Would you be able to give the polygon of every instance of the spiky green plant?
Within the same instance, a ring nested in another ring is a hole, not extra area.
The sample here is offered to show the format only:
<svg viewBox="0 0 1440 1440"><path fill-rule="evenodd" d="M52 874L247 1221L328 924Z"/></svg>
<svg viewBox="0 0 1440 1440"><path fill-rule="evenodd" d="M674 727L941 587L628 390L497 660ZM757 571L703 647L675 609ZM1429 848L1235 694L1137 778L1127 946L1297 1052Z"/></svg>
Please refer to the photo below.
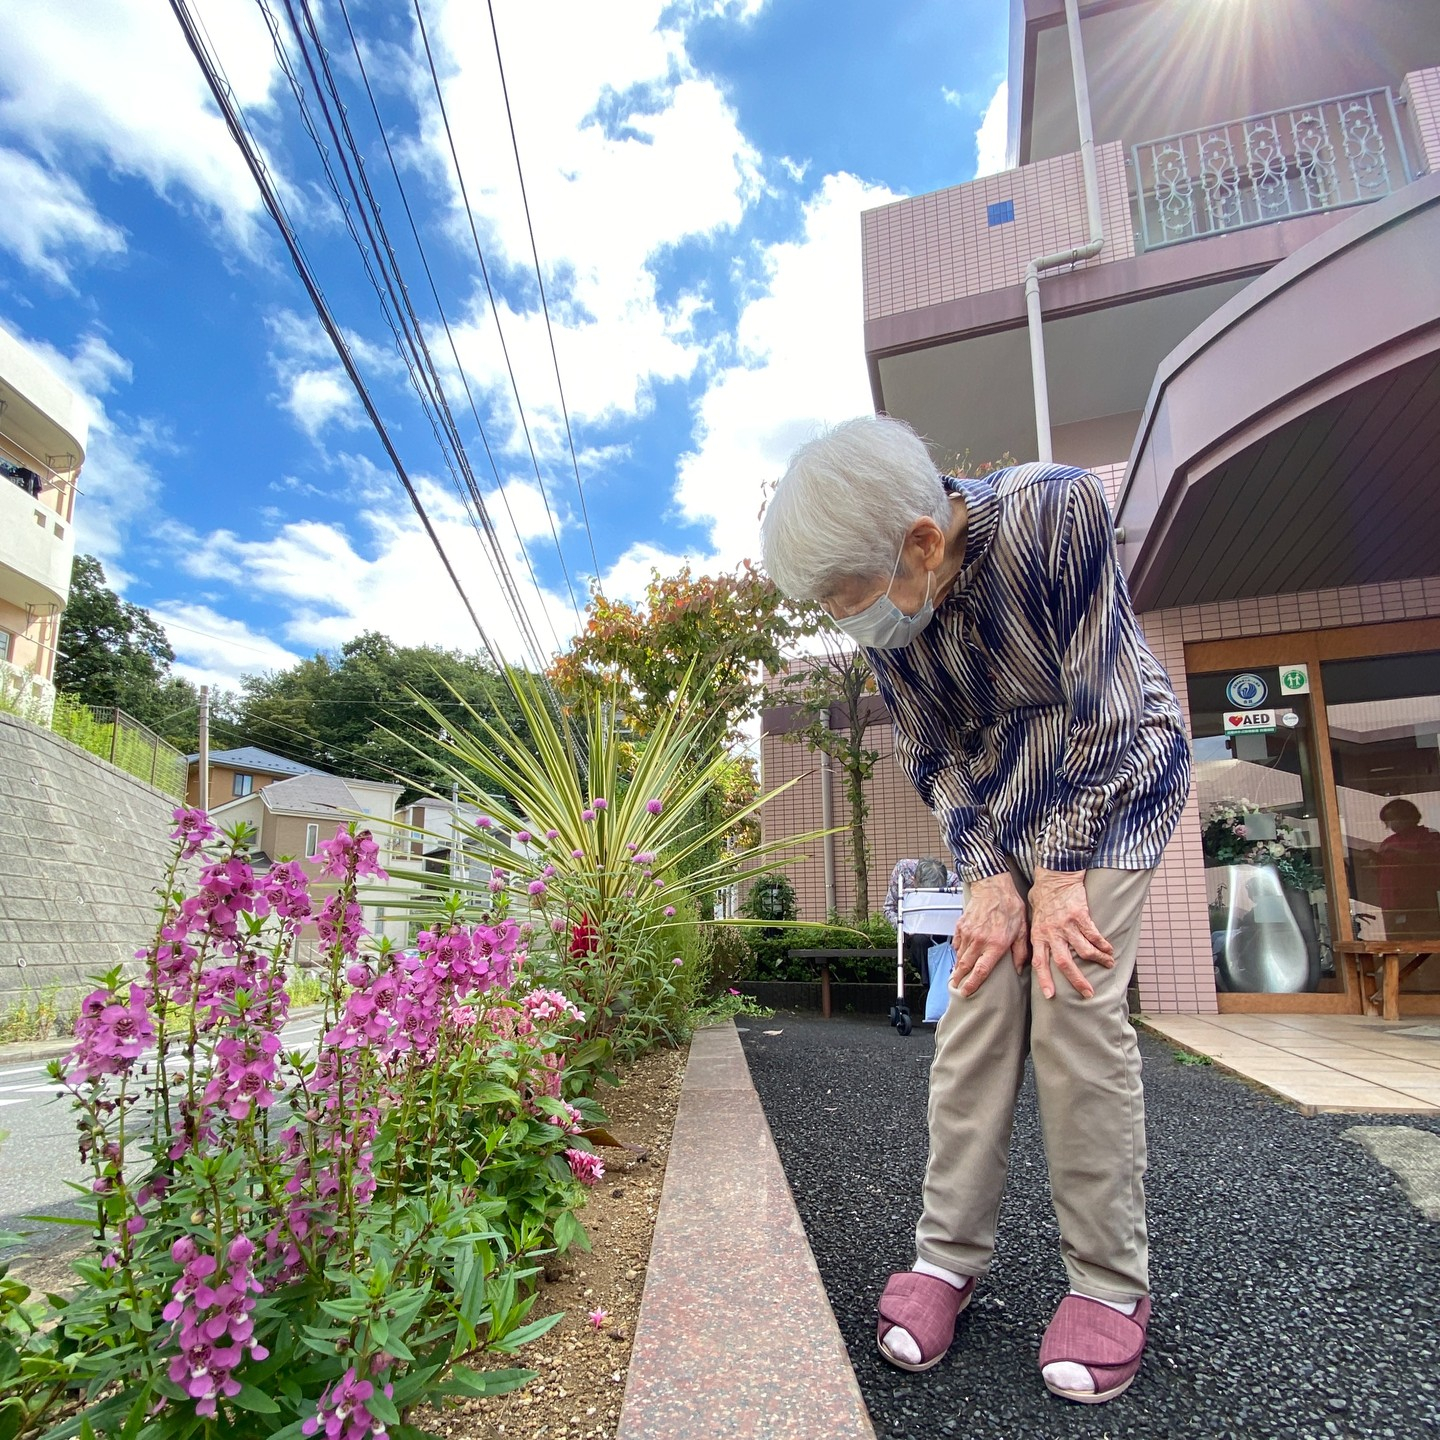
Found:
<svg viewBox="0 0 1440 1440"><path fill-rule="evenodd" d="M823 831L762 844L732 857L717 840L796 781L767 792L721 823L705 801L728 763L724 753L708 758L697 738L710 718L704 686L690 672L670 708L641 741L626 736L613 703L585 703L571 719L558 714L536 678L517 672L512 677L525 732L468 707L469 725L462 727L419 694L414 697L441 731L452 777L462 799L482 810L479 823L456 822L460 840L472 863L444 884L468 893L478 909L510 912L534 927L530 964L533 981L560 986L586 1009L586 1037L612 1045L622 1058L682 1032L694 985L682 983L687 960L675 936L695 897L770 873ZM406 877L434 886L435 876L418 873Z"/></svg>

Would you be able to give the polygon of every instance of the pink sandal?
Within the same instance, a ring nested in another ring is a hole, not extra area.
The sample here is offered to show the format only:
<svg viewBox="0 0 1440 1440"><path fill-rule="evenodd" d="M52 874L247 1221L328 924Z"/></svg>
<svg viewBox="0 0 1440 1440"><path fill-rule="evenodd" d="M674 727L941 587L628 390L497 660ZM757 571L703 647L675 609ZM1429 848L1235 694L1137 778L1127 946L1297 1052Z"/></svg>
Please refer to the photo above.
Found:
<svg viewBox="0 0 1440 1440"><path fill-rule="evenodd" d="M957 1318L970 1302L974 1292L975 1278L969 1277L964 1286L958 1289L945 1280L913 1271L904 1271L890 1275L878 1305L877 1345L883 1357L898 1368L915 1373L929 1370L940 1362L952 1342ZM922 1357L918 1364L899 1359L882 1343L890 1328L899 1326L915 1340Z"/></svg>
<svg viewBox="0 0 1440 1440"><path fill-rule="evenodd" d="M1131 1385L1141 1366L1151 1309L1149 1298L1141 1298L1133 1315L1129 1317L1095 1300L1072 1294L1063 1299L1045 1333L1038 1360L1042 1368L1061 1361L1082 1365L1089 1371L1094 1385L1093 1392L1070 1391L1045 1382L1051 1392L1066 1399L1087 1404L1098 1404L1117 1397Z"/></svg>

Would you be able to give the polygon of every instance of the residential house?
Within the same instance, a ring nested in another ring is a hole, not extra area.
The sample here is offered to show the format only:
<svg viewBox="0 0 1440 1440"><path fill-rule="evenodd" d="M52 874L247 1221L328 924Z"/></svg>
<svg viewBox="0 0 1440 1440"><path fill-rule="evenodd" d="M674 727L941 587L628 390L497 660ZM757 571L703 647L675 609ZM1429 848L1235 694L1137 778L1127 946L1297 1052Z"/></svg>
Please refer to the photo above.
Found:
<svg viewBox="0 0 1440 1440"><path fill-rule="evenodd" d="M253 827L256 862L262 868L279 859L313 860L339 827L366 817L373 821L373 834L380 848L381 865L388 870L397 860L396 839L404 833L395 828L395 806L404 788L398 784L339 777L309 770L286 778L274 778L247 794L211 807L210 818L219 826L229 827L242 822ZM413 889L397 882L366 882L361 893L365 924L372 934L402 943L409 939L409 923L399 906ZM312 871L312 891L317 906L336 889L334 880L321 879ZM302 952L313 953L314 925L301 932Z"/></svg>
<svg viewBox="0 0 1440 1440"><path fill-rule="evenodd" d="M0 327L0 700L34 719L48 722L54 704L54 678L61 614L68 598L74 548L73 523L77 484L88 438L88 417L82 400L37 355Z"/></svg>
<svg viewBox="0 0 1440 1440"><path fill-rule="evenodd" d="M325 773L315 768L251 745L209 752L209 801L212 808L257 792L276 781L299 775ZM186 805L197 806L200 802L199 755L192 754L186 757L189 765L186 796Z"/></svg>
<svg viewBox="0 0 1440 1440"><path fill-rule="evenodd" d="M1361 999L1334 961L1337 942L1440 932L1440 205L1440 5L1433 0L1010 0L1009 169L865 213L861 223L865 344L875 408L914 424L944 467L1011 457L1083 466L1099 475L1113 504L1118 552L1148 638L1179 692L1195 750L1195 788L1151 892L1137 978L1147 1011L1358 1010ZM781 740L785 716L771 712L761 747L767 785L809 768L807 779L766 812L769 836L815 827L828 804L817 765ZM930 850L938 837L886 760L871 787L877 850ZM1440 961L1427 961L1404 976L1401 1013L1440 1013ZM817 914L824 892L819 858L796 871L808 913ZM1228 840L1273 847L1237 862ZM889 871L876 865L871 904Z"/></svg>

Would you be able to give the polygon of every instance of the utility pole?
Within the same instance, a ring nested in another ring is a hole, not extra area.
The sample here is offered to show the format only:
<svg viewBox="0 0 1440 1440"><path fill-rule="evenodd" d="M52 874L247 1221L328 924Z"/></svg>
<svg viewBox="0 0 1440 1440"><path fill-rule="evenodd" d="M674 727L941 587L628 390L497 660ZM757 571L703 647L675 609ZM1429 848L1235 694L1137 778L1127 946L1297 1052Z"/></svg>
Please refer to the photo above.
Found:
<svg viewBox="0 0 1440 1440"><path fill-rule="evenodd" d="M450 847L451 873L452 881L460 875L461 850L460 829L458 809L458 782L452 782L451 843Z"/></svg>
<svg viewBox="0 0 1440 1440"><path fill-rule="evenodd" d="M210 803L209 765L209 726L210 714L208 685L201 685L199 693L198 752L199 781L198 800L200 810L208 812Z"/></svg>

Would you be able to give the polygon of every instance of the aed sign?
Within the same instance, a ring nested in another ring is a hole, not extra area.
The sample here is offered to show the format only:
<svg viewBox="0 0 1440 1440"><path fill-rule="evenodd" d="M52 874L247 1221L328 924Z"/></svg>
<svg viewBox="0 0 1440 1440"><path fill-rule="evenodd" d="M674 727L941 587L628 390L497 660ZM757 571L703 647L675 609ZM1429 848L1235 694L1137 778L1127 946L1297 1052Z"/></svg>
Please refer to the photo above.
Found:
<svg viewBox="0 0 1440 1440"><path fill-rule="evenodd" d="M1282 693L1288 696L1306 694L1310 693L1310 684L1307 664L1293 664L1279 666L1279 686Z"/></svg>
<svg viewBox="0 0 1440 1440"><path fill-rule="evenodd" d="M1271 709L1260 709L1240 710L1226 711L1223 716L1224 733L1229 734L1275 731L1277 724L1276 710Z"/></svg>

